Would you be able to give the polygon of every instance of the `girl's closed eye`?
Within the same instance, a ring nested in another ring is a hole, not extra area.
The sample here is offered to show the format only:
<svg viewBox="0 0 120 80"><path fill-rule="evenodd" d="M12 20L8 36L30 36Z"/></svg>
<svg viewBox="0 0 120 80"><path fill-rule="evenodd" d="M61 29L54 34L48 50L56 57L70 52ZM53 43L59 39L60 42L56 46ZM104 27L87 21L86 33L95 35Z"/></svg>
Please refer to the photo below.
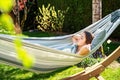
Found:
<svg viewBox="0 0 120 80"><path fill-rule="evenodd" d="M81 39L83 39L83 36L81 36Z"/></svg>

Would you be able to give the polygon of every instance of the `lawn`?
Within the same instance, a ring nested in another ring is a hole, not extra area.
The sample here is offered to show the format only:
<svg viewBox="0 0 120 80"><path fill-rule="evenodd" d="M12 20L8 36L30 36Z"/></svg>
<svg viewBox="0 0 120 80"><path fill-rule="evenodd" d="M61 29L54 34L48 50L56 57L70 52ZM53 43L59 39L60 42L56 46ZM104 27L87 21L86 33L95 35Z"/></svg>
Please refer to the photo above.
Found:
<svg viewBox="0 0 120 80"><path fill-rule="evenodd" d="M28 71L26 70L20 69L15 67L2 64L0 64L0 80L58 80L62 78L64 78L68 76L70 76L74 74L83 70L83 68L80 68L76 66L73 66L66 68L50 73L45 74L41 74L33 72ZM106 80L120 80L120 67L118 68L108 68L110 67L106 68L104 72L101 73L103 74L101 74L105 79ZM91 78L93 79L89 79L92 80L96 80L95 78Z"/></svg>
<svg viewBox="0 0 120 80"><path fill-rule="evenodd" d="M0 65L0 80L58 80L62 78L64 78L68 76L70 76L83 70L84 70L84 68L76 66L76 65L69 67L64 68L62 69L58 69L58 70L51 73L42 74L33 72L18 68L14 66L10 66L2 63ZM115 67L113 68L109 67L107 68L106 68L104 72L103 71L101 75L106 79L104 80L120 80L120 67L115 68ZM112 42L110 46L109 44L109 46L112 51L113 48L113 50L118 46L119 46L120 43L119 42L117 43ZM32 36L40 36L44 36L44 33L41 35L40 34L39 32L33 33L26 33L28 32L24 33L24 34L29 36L30 35L32 34ZM45 35L50 36L54 35L52 34L48 34L46 33ZM95 78L91 78L93 79L89 79L92 80L96 80ZM110 52L112 52L111 50Z"/></svg>

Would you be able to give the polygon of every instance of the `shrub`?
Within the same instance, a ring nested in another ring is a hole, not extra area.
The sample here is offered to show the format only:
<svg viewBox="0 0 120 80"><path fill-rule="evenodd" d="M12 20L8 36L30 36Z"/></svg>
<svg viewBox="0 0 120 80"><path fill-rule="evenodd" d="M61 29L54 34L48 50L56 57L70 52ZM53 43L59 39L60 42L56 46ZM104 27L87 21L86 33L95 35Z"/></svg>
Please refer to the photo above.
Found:
<svg viewBox="0 0 120 80"><path fill-rule="evenodd" d="M67 10L65 11L58 10L56 11L54 6L50 6L50 5L49 3L47 7L46 8L43 4L41 9L39 6L39 13L36 17L36 21L38 22L38 26L37 26L39 30L51 32L53 31L57 31L62 32L63 24L65 15L64 17L64 15Z"/></svg>
<svg viewBox="0 0 120 80"><path fill-rule="evenodd" d="M76 65L78 66L83 67L86 68L84 67L89 67L95 64L96 63L100 62L102 58L97 58L97 59L90 57L88 57L86 58L78 64Z"/></svg>

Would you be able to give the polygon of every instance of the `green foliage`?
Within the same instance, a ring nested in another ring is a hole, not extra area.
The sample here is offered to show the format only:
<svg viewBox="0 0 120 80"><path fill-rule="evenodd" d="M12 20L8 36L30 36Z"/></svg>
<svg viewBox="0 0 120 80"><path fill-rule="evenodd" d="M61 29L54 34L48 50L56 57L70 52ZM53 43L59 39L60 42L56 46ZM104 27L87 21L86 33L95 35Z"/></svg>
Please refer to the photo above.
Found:
<svg viewBox="0 0 120 80"><path fill-rule="evenodd" d="M12 32L8 31L7 30L3 25L0 25L0 33L9 34Z"/></svg>
<svg viewBox="0 0 120 80"><path fill-rule="evenodd" d="M88 67L89 67L95 64L96 63L100 62L101 60L101 58L97 58L97 59L89 57L88 57L83 60L78 64L77 65L77 66L81 67L85 67L83 68Z"/></svg>
<svg viewBox="0 0 120 80"><path fill-rule="evenodd" d="M65 17L63 27L63 31L68 33L72 33L80 30L81 29L82 29L91 24L92 24L92 0L68 0L70 1L64 0L37 0L38 6L39 7L40 7L44 4L46 7L49 4L53 5L56 9L57 10L66 10L68 7L69 9L66 14ZM115 10L120 8L120 4L119 6L120 0L103 0L102 3L102 15L103 17L112 12L115 11ZM112 33L112 37L120 39L119 38L120 30L120 26Z"/></svg>
<svg viewBox="0 0 120 80"><path fill-rule="evenodd" d="M1 64L0 65L0 73L1 77L0 75L0 80L59 80L63 78L67 77L80 72L84 69L83 68L79 68L75 66L70 67L59 70L55 72L43 74L39 74L37 73L31 72L21 69L5 65ZM110 67L106 68L104 72L103 71L101 75L104 79L105 77L105 80L119 80L120 78L120 68L108 68ZM97 80L95 79L91 78L93 79L89 79L92 80Z"/></svg>
<svg viewBox="0 0 120 80"><path fill-rule="evenodd" d="M12 19L8 14L1 14L0 17L0 33L5 33L14 34L15 32L14 31L14 27L13 29L14 25Z"/></svg>
<svg viewBox="0 0 120 80"><path fill-rule="evenodd" d="M120 68L115 68L111 69L113 68L109 68L105 70L102 74L103 77L104 75L105 80L119 80L120 79L120 75L117 74L120 74Z"/></svg>
<svg viewBox="0 0 120 80"><path fill-rule="evenodd" d="M108 40L104 42L103 45L104 54L107 56L111 54L116 48L120 46L120 42L115 42L111 40L111 43L108 43ZM120 56L117 60L120 64Z"/></svg>
<svg viewBox="0 0 120 80"><path fill-rule="evenodd" d="M3 0L5 1L1 0L0 3L0 33L5 33L14 34L14 26L11 16L7 13L10 12L13 6L14 2L14 0Z"/></svg>
<svg viewBox="0 0 120 80"><path fill-rule="evenodd" d="M38 0L38 7L40 7L44 4L46 6L49 4L53 5L54 7L55 5L56 10L62 10L64 11L68 9L68 11L66 12L64 21L63 26L63 32L72 33L78 31L83 28L91 24L92 19L92 15L90 14L92 14L92 10L91 9L93 8L91 8L92 6L91 2L93 1L89 0L68 0L70 1L64 0L45 0L47 1L42 0Z"/></svg>
<svg viewBox="0 0 120 80"><path fill-rule="evenodd" d="M110 54L120 45L120 42L116 42L112 41L112 42L108 44L106 40L103 44L104 54L108 56Z"/></svg>
<svg viewBox="0 0 120 80"><path fill-rule="evenodd" d="M83 70L83 68L79 68L75 66L63 68L59 69L56 71L50 73L42 74L32 72L21 69L15 67L7 66L9 65L0 64L0 73L1 77L0 75L0 80L9 80L7 79L12 80L58 80L74 74L79 72Z"/></svg>
<svg viewBox="0 0 120 80"><path fill-rule="evenodd" d="M0 3L0 11L2 12L6 12L4 13L10 12L13 6L14 2L14 0L1 0Z"/></svg>
<svg viewBox="0 0 120 80"><path fill-rule="evenodd" d="M39 29L43 31L49 31L50 32L55 31L62 32L63 24L65 15L64 17L64 15L67 10L65 11L58 10L56 11L54 6L51 6L51 8L49 3L47 7L46 8L43 4L41 9L39 6L39 13L41 13L37 16L36 17L36 21L37 21L39 25L37 26L38 28Z"/></svg>
<svg viewBox="0 0 120 80"><path fill-rule="evenodd" d="M14 67L8 66L9 65L0 64L0 73L1 77L0 75L0 80L18 80L25 79L25 80L33 76L33 73L31 72L29 72L25 70Z"/></svg>
<svg viewBox="0 0 120 80"><path fill-rule="evenodd" d="M114 69L110 68L106 68L104 72L102 72L101 76L106 80L119 80L120 78L119 73L120 75L120 68L112 68ZM96 78L92 78L89 80L96 80Z"/></svg>

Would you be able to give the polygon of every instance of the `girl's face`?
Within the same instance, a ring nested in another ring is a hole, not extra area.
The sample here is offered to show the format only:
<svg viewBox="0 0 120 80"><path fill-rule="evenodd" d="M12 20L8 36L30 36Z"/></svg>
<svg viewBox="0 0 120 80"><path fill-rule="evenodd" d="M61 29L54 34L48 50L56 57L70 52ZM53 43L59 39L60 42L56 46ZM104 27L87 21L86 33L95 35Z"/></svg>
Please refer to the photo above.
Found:
<svg viewBox="0 0 120 80"><path fill-rule="evenodd" d="M86 45L86 37L85 33L83 33L78 36L77 45L80 46Z"/></svg>

